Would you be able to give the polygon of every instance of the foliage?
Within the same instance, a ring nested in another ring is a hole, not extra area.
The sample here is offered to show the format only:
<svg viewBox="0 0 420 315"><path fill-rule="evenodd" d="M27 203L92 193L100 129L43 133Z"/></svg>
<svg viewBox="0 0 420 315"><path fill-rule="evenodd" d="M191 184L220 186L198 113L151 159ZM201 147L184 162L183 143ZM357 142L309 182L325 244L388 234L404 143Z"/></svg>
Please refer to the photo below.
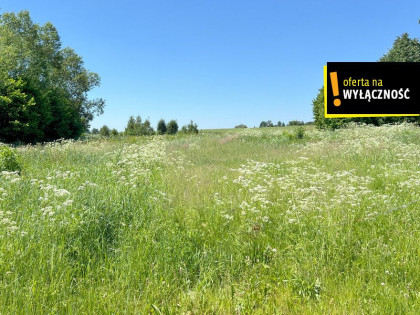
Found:
<svg viewBox="0 0 420 315"><path fill-rule="evenodd" d="M125 134L130 136L139 135L140 135L141 131L141 120L140 116L137 116L136 120L133 116L130 116L127 125L125 129Z"/></svg>
<svg viewBox="0 0 420 315"><path fill-rule="evenodd" d="M93 128L91 132L94 136L95 135L99 134L99 130L97 128Z"/></svg>
<svg viewBox="0 0 420 315"><path fill-rule="evenodd" d="M90 90L100 84L100 79L98 75L89 71L84 68L82 58L75 53L72 48L61 48L61 43L57 30L51 23L47 23L42 26L33 22L28 11L22 11L17 14L13 13L5 13L0 16L0 86L2 98L1 102L2 110L0 138L8 142L37 142L54 140L60 138L77 138L88 129L89 123L95 114L103 113L104 102L102 99L89 100L87 95Z"/></svg>
<svg viewBox="0 0 420 315"><path fill-rule="evenodd" d="M105 125L101 127L99 131L99 134L104 137L109 137L110 135L110 128L106 125Z"/></svg>
<svg viewBox="0 0 420 315"><path fill-rule="evenodd" d="M278 121L276 126L279 127L285 127L286 126L284 122Z"/></svg>
<svg viewBox="0 0 420 315"><path fill-rule="evenodd" d="M420 41L416 38L411 39L407 33L404 33L395 40L391 49L383 56L378 60L381 62L420 62Z"/></svg>
<svg viewBox="0 0 420 315"><path fill-rule="evenodd" d="M36 104L33 96L30 95L24 91L25 84L21 79L17 80L10 78L3 82L0 81L0 142L9 143L19 141L27 142L30 141L32 136L37 129L38 124L40 123L39 116L35 115L32 109Z"/></svg>
<svg viewBox="0 0 420 315"><path fill-rule="evenodd" d="M157 134L161 135L166 134L167 130L167 127L164 119L162 119L158 122L157 129Z"/></svg>
<svg viewBox="0 0 420 315"><path fill-rule="evenodd" d="M10 147L0 144L0 172L3 171L21 171L21 164L20 159L16 151L16 150L10 148Z"/></svg>
<svg viewBox="0 0 420 315"><path fill-rule="evenodd" d="M322 129L336 129L341 127L346 121L346 119L338 118L331 119L325 118L324 89L324 87L321 87L318 91L318 93L316 97L312 102L314 119L314 122L317 128Z"/></svg>
<svg viewBox="0 0 420 315"><path fill-rule="evenodd" d="M188 125L184 125L181 130L182 133L193 134L197 134L199 132L198 127L198 125L191 120L189 124Z"/></svg>
<svg viewBox="0 0 420 315"><path fill-rule="evenodd" d="M151 125L149 118L148 120L147 118L143 124L142 129L142 134L145 135L153 135L155 133L152 126Z"/></svg>
<svg viewBox="0 0 420 315"><path fill-rule="evenodd" d="M110 135L113 136L118 136L119 134L118 130L114 128L110 131Z"/></svg>
<svg viewBox="0 0 420 315"><path fill-rule="evenodd" d="M305 124L303 121L293 120L294 121L289 121L288 126L301 126Z"/></svg>
<svg viewBox="0 0 420 315"><path fill-rule="evenodd" d="M305 129L301 126L300 126L296 129L295 130L295 135L297 139L303 139L305 134Z"/></svg>
<svg viewBox="0 0 420 315"><path fill-rule="evenodd" d="M173 135L177 133L178 131L178 125L176 121L174 120L172 120L168 122L167 127L167 134Z"/></svg>
<svg viewBox="0 0 420 315"><path fill-rule="evenodd" d="M238 124L240 125L236 125L235 128L246 128L248 127L244 124Z"/></svg>
<svg viewBox="0 0 420 315"><path fill-rule="evenodd" d="M131 116L128 121L124 134L127 135L131 136L148 135L153 135L154 131L148 118L143 123L140 116L135 117Z"/></svg>
<svg viewBox="0 0 420 315"><path fill-rule="evenodd" d="M263 121L261 122L259 127L261 128L268 127L274 127L274 126L271 120L266 120L268 121Z"/></svg>

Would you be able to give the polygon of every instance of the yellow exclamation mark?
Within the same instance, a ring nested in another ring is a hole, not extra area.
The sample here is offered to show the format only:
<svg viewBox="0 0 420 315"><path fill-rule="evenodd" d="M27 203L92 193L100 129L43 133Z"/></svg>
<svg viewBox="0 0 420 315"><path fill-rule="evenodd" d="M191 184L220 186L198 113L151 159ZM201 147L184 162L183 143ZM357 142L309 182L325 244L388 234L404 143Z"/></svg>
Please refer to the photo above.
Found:
<svg viewBox="0 0 420 315"><path fill-rule="evenodd" d="M333 93L334 97L339 96L339 90L338 83L337 72L330 72L330 76ZM337 98L337 99L334 100L334 105L337 107L341 105L341 100Z"/></svg>

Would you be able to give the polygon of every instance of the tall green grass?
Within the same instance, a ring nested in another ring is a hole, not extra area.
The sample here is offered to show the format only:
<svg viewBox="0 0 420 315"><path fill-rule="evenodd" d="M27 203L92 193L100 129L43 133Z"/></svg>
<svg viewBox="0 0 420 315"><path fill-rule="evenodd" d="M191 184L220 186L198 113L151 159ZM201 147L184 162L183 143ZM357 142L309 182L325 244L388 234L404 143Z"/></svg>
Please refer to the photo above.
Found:
<svg viewBox="0 0 420 315"><path fill-rule="evenodd" d="M4 172L0 176L0 314L125 313L145 314L152 313L228 314L291 313L303 314L324 313L350 314L371 313L418 313L420 309L420 242L420 139L420 128L410 125L378 127L354 126L333 132L321 132L308 127L303 132L287 128L206 131L194 136L183 135L51 143L45 146L30 146L17 149L23 165L20 173Z"/></svg>

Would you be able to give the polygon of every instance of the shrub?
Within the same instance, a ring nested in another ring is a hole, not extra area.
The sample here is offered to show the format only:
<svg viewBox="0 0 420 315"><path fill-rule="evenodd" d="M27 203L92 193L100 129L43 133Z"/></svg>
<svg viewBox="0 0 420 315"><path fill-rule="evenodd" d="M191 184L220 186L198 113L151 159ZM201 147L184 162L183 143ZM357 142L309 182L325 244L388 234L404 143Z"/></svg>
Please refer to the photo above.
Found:
<svg viewBox="0 0 420 315"><path fill-rule="evenodd" d="M99 134L104 137L106 137L110 136L110 130L108 126L104 125L99 131Z"/></svg>
<svg viewBox="0 0 420 315"><path fill-rule="evenodd" d="M240 125L235 126L235 128L246 128L248 127L244 124L240 124Z"/></svg>
<svg viewBox="0 0 420 315"><path fill-rule="evenodd" d="M19 157L15 150L3 145L0 145L0 171L21 171L21 165Z"/></svg>
<svg viewBox="0 0 420 315"><path fill-rule="evenodd" d="M305 131L303 127L298 127L295 131L295 135L296 139L303 139L305 134Z"/></svg>
<svg viewBox="0 0 420 315"><path fill-rule="evenodd" d="M172 120L168 122L167 127L167 134L172 134L172 135L177 133L178 131L178 125L176 121L174 120Z"/></svg>
<svg viewBox="0 0 420 315"><path fill-rule="evenodd" d="M186 133L192 134L196 134L200 131L198 131L198 127L196 123L195 123L191 120L189 124L182 127L181 132Z"/></svg>
<svg viewBox="0 0 420 315"><path fill-rule="evenodd" d="M157 133L160 135L166 134L167 130L167 126L164 119L162 119L158 122L157 129Z"/></svg>

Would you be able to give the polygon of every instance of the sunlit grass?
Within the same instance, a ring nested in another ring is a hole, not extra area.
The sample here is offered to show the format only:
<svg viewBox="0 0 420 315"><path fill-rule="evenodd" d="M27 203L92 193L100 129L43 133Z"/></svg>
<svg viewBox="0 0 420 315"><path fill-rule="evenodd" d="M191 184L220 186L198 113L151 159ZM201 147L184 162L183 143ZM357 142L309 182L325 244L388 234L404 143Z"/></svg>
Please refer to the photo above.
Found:
<svg viewBox="0 0 420 315"><path fill-rule="evenodd" d="M420 309L420 266L418 262L420 229L420 158L420 128L410 125L376 127L356 126L333 132L322 132L306 126L304 139L296 138L296 128L279 128L208 130L195 135L120 138L59 143L18 149L23 165L21 174L3 173L0 178L0 313L189 313L193 314L214 313L333 313L346 314L375 313L418 313Z"/></svg>

